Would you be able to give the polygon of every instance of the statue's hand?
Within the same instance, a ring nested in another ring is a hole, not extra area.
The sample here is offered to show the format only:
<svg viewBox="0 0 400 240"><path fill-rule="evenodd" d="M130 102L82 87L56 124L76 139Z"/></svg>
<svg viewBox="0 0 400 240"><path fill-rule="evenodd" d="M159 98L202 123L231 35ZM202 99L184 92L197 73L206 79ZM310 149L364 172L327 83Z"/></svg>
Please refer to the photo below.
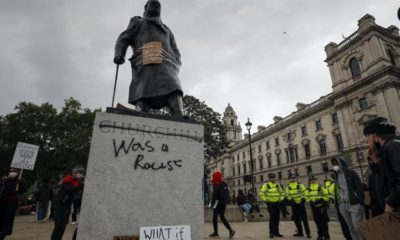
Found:
<svg viewBox="0 0 400 240"><path fill-rule="evenodd" d="M114 59L114 63L119 65L124 64L125 60L124 61L124 57L120 56L116 56Z"/></svg>

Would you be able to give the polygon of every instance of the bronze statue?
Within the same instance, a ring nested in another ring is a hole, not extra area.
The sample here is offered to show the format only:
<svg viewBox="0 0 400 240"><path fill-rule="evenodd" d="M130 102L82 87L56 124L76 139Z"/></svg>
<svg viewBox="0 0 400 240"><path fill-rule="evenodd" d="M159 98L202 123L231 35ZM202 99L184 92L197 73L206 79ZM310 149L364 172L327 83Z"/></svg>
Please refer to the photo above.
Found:
<svg viewBox="0 0 400 240"><path fill-rule="evenodd" d="M168 107L172 116L182 116L182 99L183 93L178 75L181 64L180 53L178 49L173 35L170 29L162 23L160 16L161 8L161 3L157 0L148 0L144 8L145 10L143 17L136 16L131 19L129 25L125 31L121 33L116 43L115 52L114 63L122 65L125 61L125 57L128 46L131 46L133 50L133 55L130 59L132 70L132 79L129 91L129 103L136 105L137 110L148 112L151 108L156 109Z"/></svg>

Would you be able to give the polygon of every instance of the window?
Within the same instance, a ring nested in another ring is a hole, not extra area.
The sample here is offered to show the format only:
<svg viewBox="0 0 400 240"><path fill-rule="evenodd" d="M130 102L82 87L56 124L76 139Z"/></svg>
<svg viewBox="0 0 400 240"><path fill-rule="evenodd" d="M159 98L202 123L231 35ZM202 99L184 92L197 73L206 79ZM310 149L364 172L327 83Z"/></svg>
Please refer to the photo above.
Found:
<svg viewBox="0 0 400 240"><path fill-rule="evenodd" d="M306 126L302 126L304 127L301 127L302 136L307 136L307 130Z"/></svg>
<svg viewBox="0 0 400 240"><path fill-rule="evenodd" d="M244 163L243 166L243 172L246 173L247 171L246 163Z"/></svg>
<svg viewBox="0 0 400 240"><path fill-rule="evenodd" d="M311 166L307 166L306 169L308 175L311 175L312 173L312 166L310 165Z"/></svg>
<svg viewBox="0 0 400 240"><path fill-rule="evenodd" d="M298 160L297 148L291 147L293 148L289 148L288 151L291 164L292 163L297 162Z"/></svg>
<svg viewBox="0 0 400 240"><path fill-rule="evenodd" d="M360 67L360 66L359 62L357 58L352 58L349 63L349 65L351 72L353 78L357 78L359 77L361 72Z"/></svg>
<svg viewBox="0 0 400 240"><path fill-rule="evenodd" d="M279 146L279 138L275 138L275 146Z"/></svg>
<svg viewBox="0 0 400 240"><path fill-rule="evenodd" d="M260 175L260 182L264 182L264 180L263 175Z"/></svg>
<svg viewBox="0 0 400 240"><path fill-rule="evenodd" d="M343 148L344 148L341 134L339 134L335 136L336 141L338 150L343 150Z"/></svg>
<svg viewBox="0 0 400 240"><path fill-rule="evenodd" d="M262 150L261 145L258 145L258 152L261 152Z"/></svg>
<svg viewBox="0 0 400 240"><path fill-rule="evenodd" d="M241 173L240 169L241 171L240 166L241 165L237 166L238 170L238 175L242 174Z"/></svg>
<svg viewBox="0 0 400 240"><path fill-rule="evenodd" d="M268 140L266 143L266 149L269 150L270 149L270 145Z"/></svg>
<svg viewBox="0 0 400 240"><path fill-rule="evenodd" d="M276 153L277 163L278 166L282 165L281 164L281 154L280 153Z"/></svg>
<svg viewBox="0 0 400 240"><path fill-rule="evenodd" d="M232 118L231 123L232 127L234 124L234 120Z"/></svg>
<svg viewBox="0 0 400 240"><path fill-rule="evenodd" d="M240 179L238 179L238 185L240 185Z"/></svg>
<svg viewBox="0 0 400 240"><path fill-rule="evenodd" d="M278 173L278 179L282 179L282 172L280 170Z"/></svg>
<svg viewBox="0 0 400 240"><path fill-rule="evenodd" d="M271 168L272 165L271 160L271 156L268 156L267 159L268 164L268 168Z"/></svg>
<svg viewBox="0 0 400 240"><path fill-rule="evenodd" d="M337 113L333 113L332 116L332 123L334 124L338 124L339 122L338 118Z"/></svg>
<svg viewBox="0 0 400 240"><path fill-rule="evenodd" d="M263 169L263 158L261 158L260 157L259 162L260 169Z"/></svg>
<svg viewBox="0 0 400 240"><path fill-rule="evenodd" d="M233 166L232 171L232 175L235 176L235 168Z"/></svg>
<svg viewBox="0 0 400 240"><path fill-rule="evenodd" d="M316 130L319 131L317 130L322 130L322 127L321 120L318 120L314 123L316 123Z"/></svg>
<svg viewBox="0 0 400 240"><path fill-rule="evenodd" d="M237 139L237 137L236 134L237 136L236 130L233 130L233 139Z"/></svg>
<svg viewBox="0 0 400 240"><path fill-rule="evenodd" d="M321 155L326 155L327 152L325 140L319 140L318 144L319 142L320 151Z"/></svg>
<svg viewBox="0 0 400 240"><path fill-rule="evenodd" d="M363 97L359 99L359 105L361 110L363 110L367 108L368 107L368 103L365 97Z"/></svg>
<svg viewBox="0 0 400 240"><path fill-rule="evenodd" d="M245 158L245 152L242 152L242 156L244 160Z"/></svg>
<svg viewBox="0 0 400 240"><path fill-rule="evenodd" d="M293 141L294 137L292 133L290 131L287 135L288 141Z"/></svg>
<svg viewBox="0 0 400 240"><path fill-rule="evenodd" d="M329 170L328 163L324 162L326 163L322 163L322 168L323 172L328 172Z"/></svg>
<svg viewBox="0 0 400 240"><path fill-rule="evenodd" d="M295 168L294 170L295 176L299 176L298 169L299 168Z"/></svg>
<svg viewBox="0 0 400 240"><path fill-rule="evenodd" d="M311 145L308 144L304 145L305 157L306 159L307 157L307 159L311 157L310 146Z"/></svg>
<svg viewBox="0 0 400 240"><path fill-rule="evenodd" d="M236 161L235 160L235 156L232 157L232 162Z"/></svg>

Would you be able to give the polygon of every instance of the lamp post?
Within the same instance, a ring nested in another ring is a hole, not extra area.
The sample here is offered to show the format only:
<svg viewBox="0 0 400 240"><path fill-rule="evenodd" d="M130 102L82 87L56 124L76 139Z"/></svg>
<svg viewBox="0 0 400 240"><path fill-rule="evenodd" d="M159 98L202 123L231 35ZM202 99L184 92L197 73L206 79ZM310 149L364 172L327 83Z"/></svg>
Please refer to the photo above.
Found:
<svg viewBox="0 0 400 240"><path fill-rule="evenodd" d="M254 182L254 166L252 150L251 141L251 135L250 131L252 124L248 117L248 120L245 125L248 131L249 143L250 152L250 156L251 178L252 190L253 194L255 193Z"/></svg>

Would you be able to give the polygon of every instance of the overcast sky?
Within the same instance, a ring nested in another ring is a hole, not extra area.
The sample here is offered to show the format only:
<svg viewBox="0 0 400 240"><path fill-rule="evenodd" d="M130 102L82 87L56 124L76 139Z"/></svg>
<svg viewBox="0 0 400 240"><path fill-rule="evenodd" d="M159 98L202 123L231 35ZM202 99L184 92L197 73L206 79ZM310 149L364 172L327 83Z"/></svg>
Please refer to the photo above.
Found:
<svg viewBox="0 0 400 240"><path fill-rule="evenodd" d="M216 111L222 114L229 101L237 114L242 127L249 116L254 125L271 125L273 116L286 116L295 110L296 102L310 103L331 92L331 79L325 60L324 48L330 41L338 43L343 40L342 35L347 36L357 30L357 21L367 13L374 15L377 24L386 27L393 25L400 26L396 11L400 6L399 0L344 0L338 1L316 0L161 0L162 9L161 16L163 21L173 32L182 56L181 81L184 92L205 102ZM0 116L14 111L14 106L21 101L28 101L38 104L49 102L59 109L67 98L72 96L91 109L110 107L115 74L115 66L112 61L114 54L114 45L118 36L127 26L132 16L142 15L146 0L48 0L0 0ZM120 69L115 101L127 105L128 91L131 76L129 64L123 64Z"/></svg>

